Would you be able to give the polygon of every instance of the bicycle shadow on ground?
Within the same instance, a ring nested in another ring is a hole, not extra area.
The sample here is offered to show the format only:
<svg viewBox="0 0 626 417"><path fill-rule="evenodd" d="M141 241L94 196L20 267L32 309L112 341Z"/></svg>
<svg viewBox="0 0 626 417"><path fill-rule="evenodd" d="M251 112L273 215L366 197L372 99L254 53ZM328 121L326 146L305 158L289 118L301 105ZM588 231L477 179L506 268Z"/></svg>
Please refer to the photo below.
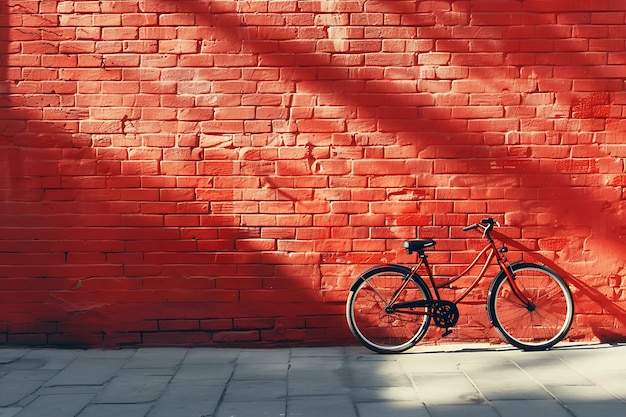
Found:
<svg viewBox="0 0 626 417"><path fill-rule="evenodd" d="M384 360L389 357L397 357L417 355L423 356L447 354L482 353L495 352L518 352L531 355L537 351L523 351L503 341L500 343L478 343L474 344L450 342L452 343L439 342L435 344L431 344L428 342L420 343L414 347L404 352L382 354L370 351L363 347L352 353L363 360L367 360L376 361L377 359ZM602 342L593 343L585 342L561 342L551 348L541 352L549 352L582 351L612 349L618 347L622 347L623 343L615 342L606 343Z"/></svg>
<svg viewBox="0 0 626 417"><path fill-rule="evenodd" d="M447 353L473 353L496 352L517 352L515 351L525 352L503 341L500 343L492 343L488 344L478 343L475 345L470 345L462 343L453 343L447 344L443 342L436 345L430 345L426 343L423 345L419 344L415 347L405 352L399 353L396 355L418 354L423 355ZM621 345L618 343L606 343L600 342L596 343L580 342L561 342L546 351L584 350L610 349ZM528 353L533 354L530 350Z"/></svg>

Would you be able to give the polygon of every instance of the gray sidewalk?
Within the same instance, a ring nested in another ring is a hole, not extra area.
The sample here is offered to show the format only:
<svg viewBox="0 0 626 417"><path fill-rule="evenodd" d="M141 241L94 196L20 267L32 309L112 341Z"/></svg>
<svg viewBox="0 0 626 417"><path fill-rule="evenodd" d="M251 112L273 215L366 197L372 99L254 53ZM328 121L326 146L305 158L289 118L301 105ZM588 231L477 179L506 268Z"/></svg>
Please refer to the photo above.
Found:
<svg viewBox="0 0 626 417"><path fill-rule="evenodd" d="M569 417L626 416L626 344L569 344L544 352L522 352L505 345L458 345L424 346L399 355L377 355L359 347L270 349L264 350L195 348L148 348L110 351L0 348L0 417L265 417L397 417L487 417L498 416Z"/></svg>

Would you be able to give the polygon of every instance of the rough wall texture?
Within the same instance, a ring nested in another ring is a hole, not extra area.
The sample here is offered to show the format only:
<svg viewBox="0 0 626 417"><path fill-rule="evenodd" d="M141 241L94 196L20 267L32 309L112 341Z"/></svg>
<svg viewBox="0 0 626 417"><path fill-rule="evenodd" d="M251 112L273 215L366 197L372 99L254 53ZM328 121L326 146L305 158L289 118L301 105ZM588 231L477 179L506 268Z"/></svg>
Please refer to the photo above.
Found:
<svg viewBox="0 0 626 417"><path fill-rule="evenodd" d="M437 271L448 274L470 259L481 238L461 232L463 226L490 214L503 223L502 234L519 242L533 258L559 269L568 279L578 305L571 340L616 340L626 336L625 219L626 0L509 0L423 1L325 0L106 1L4 0L0 8L0 344L90 346L354 343L345 323L343 306L350 281L371 263L413 261L401 249L403 238L436 238L439 244L430 261L453 264ZM462 318L449 340L495 339L484 309L484 285L461 310ZM437 341L439 332L432 328L426 340Z"/></svg>

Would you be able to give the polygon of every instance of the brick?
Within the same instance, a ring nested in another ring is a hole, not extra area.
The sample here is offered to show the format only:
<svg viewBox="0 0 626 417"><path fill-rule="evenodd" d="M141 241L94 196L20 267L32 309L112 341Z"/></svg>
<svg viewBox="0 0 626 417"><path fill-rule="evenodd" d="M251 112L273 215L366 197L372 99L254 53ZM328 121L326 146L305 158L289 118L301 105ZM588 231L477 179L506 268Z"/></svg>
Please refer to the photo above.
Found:
<svg viewBox="0 0 626 417"><path fill-rule="evenodd" d="M184 346L206 345L206 344L211 342L211 336L205 332L175 332L166 332L152 333L146 332L142 334L142 340L144 345L149 346L161 346L165 345Z"/></svg>
<svg viewBox="0 0 626 417"><path fill-rule="evenodd" d="M214 119L219 120L253 119L256 113L256 109L252 107L240 107L242 106L234 108L218 108L214 109Z"/></svg>
<svg viewBox="0 0 626 417"><path fill-rule="evenodd" d="M102 40L134 40L139 38L139 32L138 28L134 27L102 27ZM113 22L105 22L106 25L117 24Z"/></svg>
<svg viewBox="0 0 626 417"><path fill-rule="evenodd" d="M243 331L222 332L218 332L214 334L212 338L213 342L218 343L233 344L231 343L249 342L260 341L260 334L258 330L241 330Z"/></svg>
<svg viewBox="0 0 626 417"><path fill-rule="evenodd" d="M200 45L199 41L193 40L161 40L158 45L158 53L175 54L190 54L198 52Z"/></svg>

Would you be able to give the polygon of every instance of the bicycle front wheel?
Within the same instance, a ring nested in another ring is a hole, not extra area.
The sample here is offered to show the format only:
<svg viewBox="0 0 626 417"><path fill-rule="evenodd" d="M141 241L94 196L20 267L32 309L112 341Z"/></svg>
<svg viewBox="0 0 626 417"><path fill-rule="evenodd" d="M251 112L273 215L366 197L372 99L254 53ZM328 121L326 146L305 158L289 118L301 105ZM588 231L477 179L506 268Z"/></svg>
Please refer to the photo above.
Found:
<svg viewBox="0 0 626 417"><path fill-rule="evenodd" d="M346 314L349 327L357 339L367 348L378 353L395 353L404 351L412 347L421 340L428 328L430 320L430 306L425 306L409 308L393 308L394 304L412 301L428 301L432 300L430 292L422 279L418 276L411 277L411 269L400 265L385 265L373 268L360 275L351 287L346 306Z"/></svg>
<svg viewBox="0 0 626 417"><path fill-rule="evenodd" d="M507 342L523 350L544 350L553 346L565 337L573 321L574 305L571 293L565 282L557 273L542 265L531 263L522 263L511 266L516 286L522 294L518 295L513 289L506 274L502 272L498 275L492 284L488 298L488 313L493 324Z"/></svg>

